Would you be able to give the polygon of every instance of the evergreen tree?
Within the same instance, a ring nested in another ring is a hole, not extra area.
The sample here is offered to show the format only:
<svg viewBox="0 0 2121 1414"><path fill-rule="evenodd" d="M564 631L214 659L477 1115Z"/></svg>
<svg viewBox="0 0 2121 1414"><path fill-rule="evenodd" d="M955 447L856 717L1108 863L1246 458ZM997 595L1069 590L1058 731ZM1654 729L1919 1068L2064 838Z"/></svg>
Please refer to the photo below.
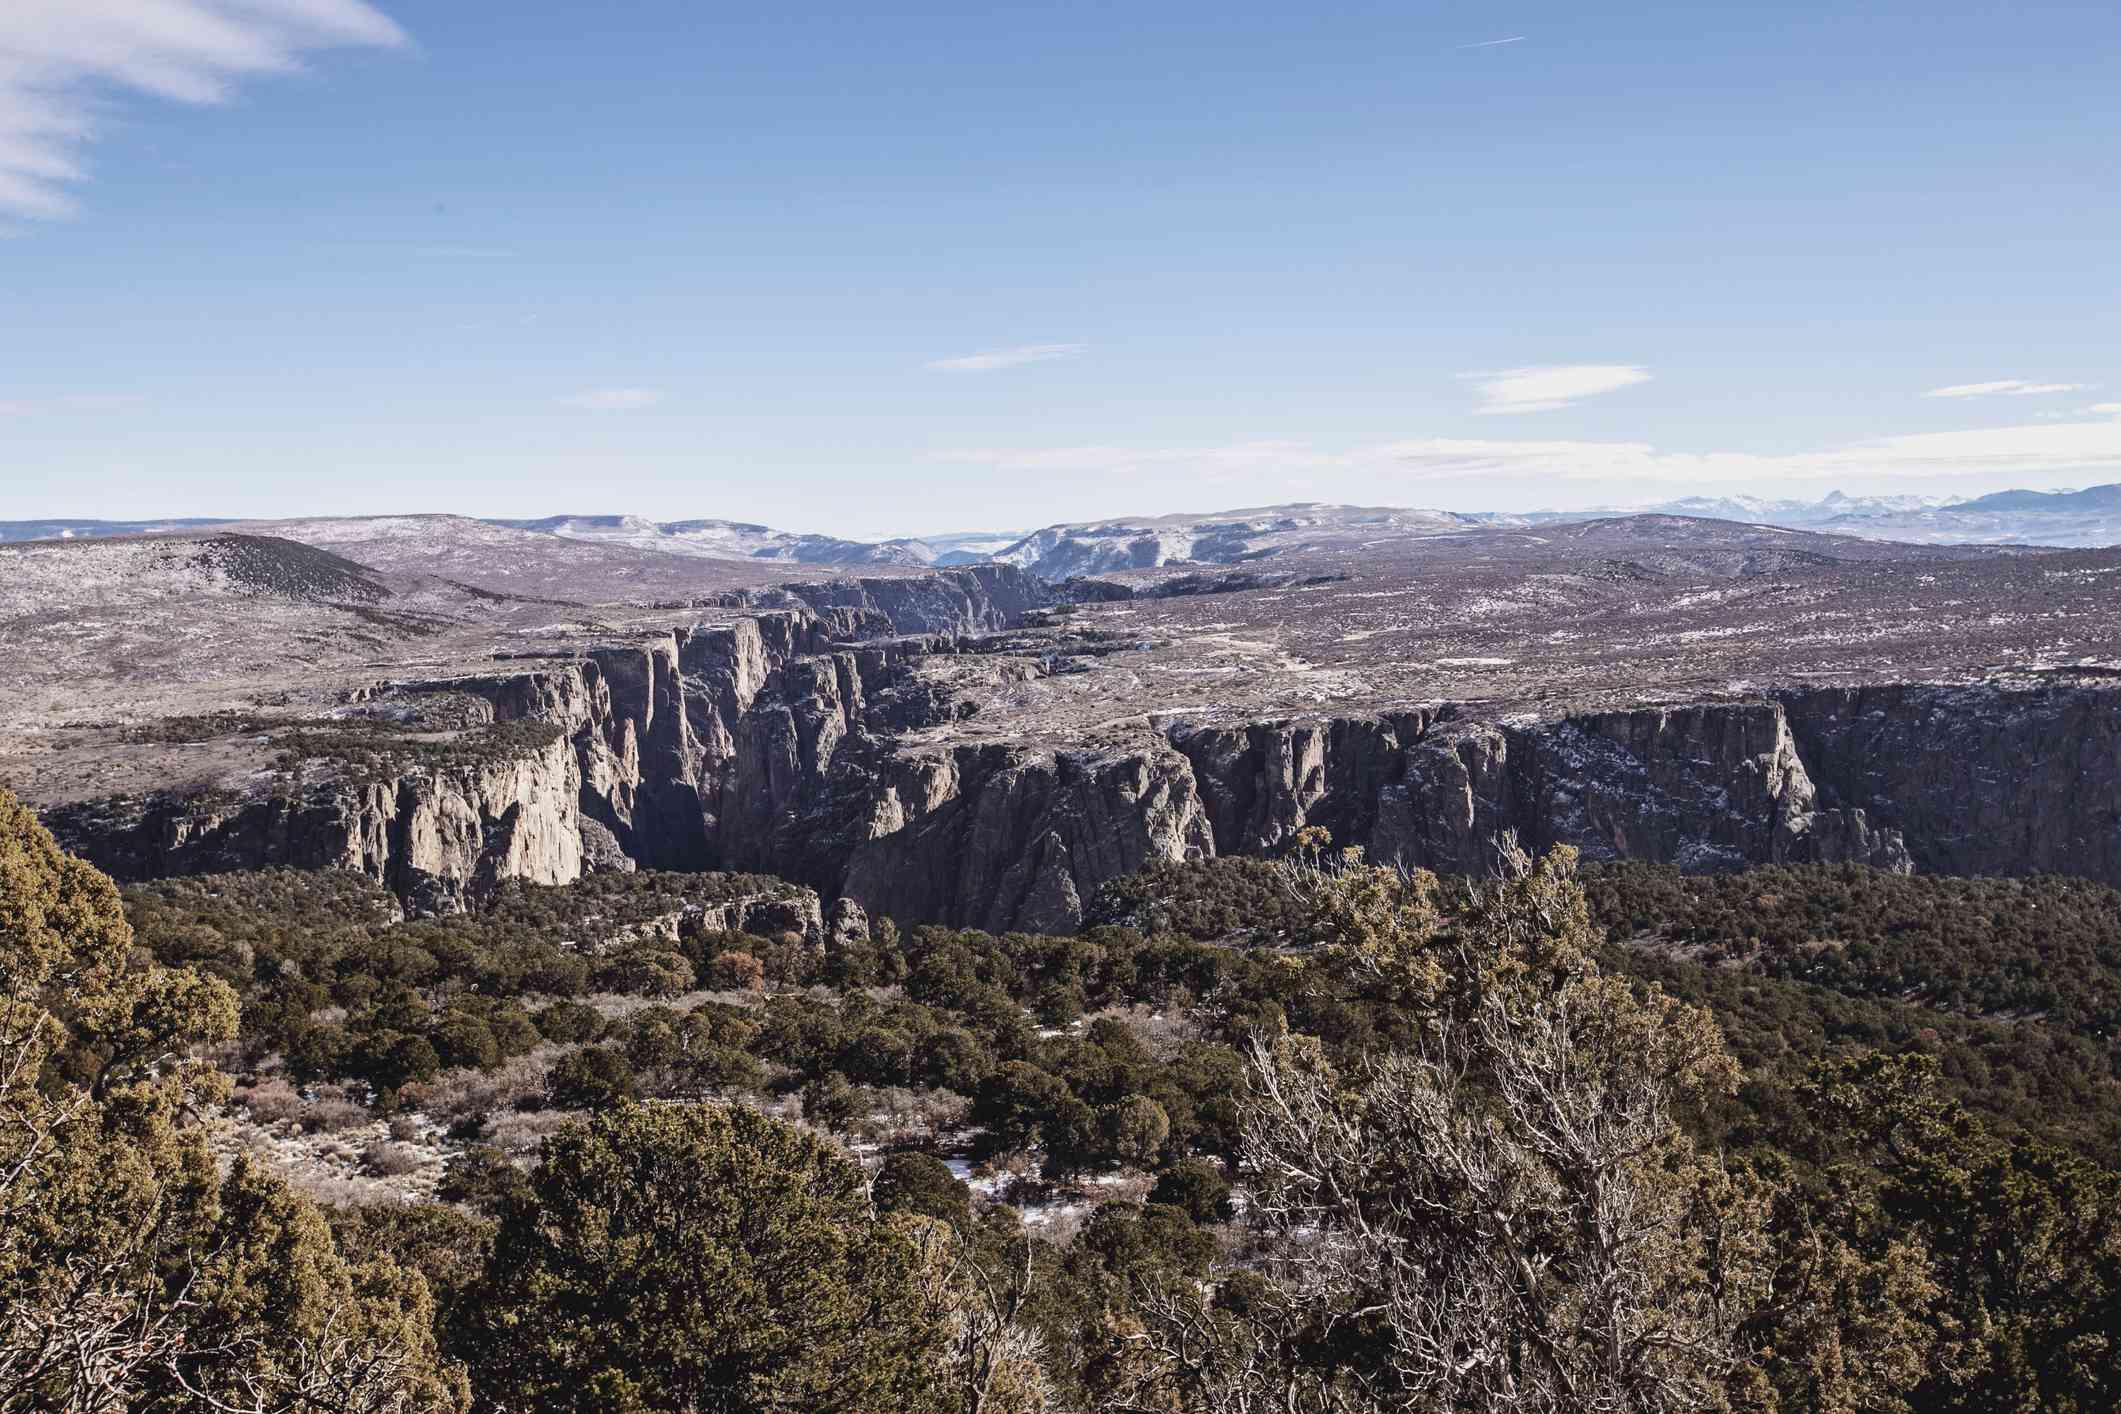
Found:
<svg viewBox="0 0 2121 1414"><path fill-rule="evenodd" d="M943 1315L921 1295L922 1259L906 1232L875 1217L860 1168L813 1134L745 1109L697 1105L626 1105L578 1122L549 1140L526 1197L510 1204L502 1216L469 1336L481 1395L505 1410L660 1410L720 1414L894 1414L947 1409Z"/></svg>

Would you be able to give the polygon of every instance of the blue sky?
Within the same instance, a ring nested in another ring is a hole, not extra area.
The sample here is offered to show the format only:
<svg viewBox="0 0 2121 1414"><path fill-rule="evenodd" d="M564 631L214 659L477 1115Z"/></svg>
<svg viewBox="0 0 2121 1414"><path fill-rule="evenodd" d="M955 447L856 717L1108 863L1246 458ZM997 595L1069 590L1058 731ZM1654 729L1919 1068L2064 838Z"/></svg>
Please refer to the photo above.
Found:
<svg viewBox="0 0 2121 1414"><path fill-rule="evenodd" d="M523 0L7 0L0 8L0 516L605 512L738 518L848 534L931 532L1308 499L1485 509L1631 504L1696 493L1963 492L2121 480L2121 11L2109 4L1247 4L608 4Z"/></svg>

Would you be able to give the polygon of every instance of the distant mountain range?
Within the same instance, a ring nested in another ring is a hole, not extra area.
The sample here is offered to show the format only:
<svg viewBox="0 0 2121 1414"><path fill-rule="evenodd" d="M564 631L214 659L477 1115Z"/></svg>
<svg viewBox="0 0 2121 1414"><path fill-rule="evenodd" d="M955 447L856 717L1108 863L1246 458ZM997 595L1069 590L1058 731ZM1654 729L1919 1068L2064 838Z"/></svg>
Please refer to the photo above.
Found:
<svg viewBox="0 0 2121 1414"><path fill-rule="evenodd" d="M1115 519L1048 526L990 554L994 560L1021 566L1049 580L1184 563L1228 565L1261 559L1295 548L1345 547L1368 536L1381 540L1463 532L1484 527L1527 524L1524 519L1420 509L1299 503L1189 515Z"/></svg>
<svg viewBox="0 0 2121 1414"><path fill-rule="evenodd" d="M1182 564L1229 565L1272 557L1296 548L1358 550L1366 543L1402 542L1496 528L1534 528L1649 513L1781 527L1894 542L1935 545L2006 544L2083 548L2121 544L2121 483L2070 491L2009 490L1960 501L1924 496L1851 496L1835 491L1816 501L1731 496L1682 498L1648 507L1585 512L1462 513L1427 509L1301 503L1213 512L1063 523L1024 532L962 532L871 541L789 532L761 524L721 519L655 521L628 515L567 515L530 519L488 519L478 524L569 541L705 560L857 568L956 566L991 560L1015 564L1050 580ZM56 519L0 522L0 542L187 530L240 523L211 517L132 521Z"/></svg>
<svg viewBox="0 0 2121 1414"><path fill-rule="evenodd" d="M2009 490L1961 501L1916 496L1857 498L1835 492L1816 502L1759 500L1745 497L1685 499L1650 508L1665 513L1710 516L1916 544L1951 545L1994 543L2092 549L2121 543L2121 483L2070 491Z"/></svg>
<svg viewBox="0 0 2121 1414"><path fill-rule="evenodd" d="M2061 514L2121 511L2121 483L2096 486L2078 491L2046 492L2015 490L1995 493L1957 504L1952 509L1964 511L2030 511L2045 514Z"/></svg>
<svg viewBox="0 0 2121 1414"><path fill-rule="evenodd" d="M1950 498L1918 496L1851 497L1835 490L1818 501L1774 500L1740 495L1725 497L1694 497L1660 503L1646 508L1651 512L1786 525L1815 526L1843 516L1879 516L1924 511L1947 506Z"/></svg>

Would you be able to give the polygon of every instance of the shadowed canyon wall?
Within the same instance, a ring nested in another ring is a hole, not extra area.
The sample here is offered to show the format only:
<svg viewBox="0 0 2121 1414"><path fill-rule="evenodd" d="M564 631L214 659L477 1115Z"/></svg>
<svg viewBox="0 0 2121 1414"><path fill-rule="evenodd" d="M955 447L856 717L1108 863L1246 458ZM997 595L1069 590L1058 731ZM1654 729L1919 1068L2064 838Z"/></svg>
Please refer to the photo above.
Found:
<svg viewBox="0 0 2121 1414"><path fill-rule="evenodd" d="M1005 929L1069 930L1099 884L1155 861L1274 850L1309 824L1382 860L1491 875L1510 849L1572 844L1592 858L1641 858L1708 870L1768 862L1839 861L1957 873L2067 872L2121 884L2121 687L2079 680L2010 685L1787 690L1756 699L1493 721L1452 703L1356 717L1166 726L1124 749L1055 752L987 743L918 746L905 733L954 721L967 709L908 668L928 656L980 651L978 635L1011 626L1046 593L1019 570L985 568L922 579L802 587L807 599L738 619L476 677L395 686L394 691L471 693L496 719L557 723L563 740L521 759L286 799L68 807L47 814L64 838L122 877L287 864L358 869L388 884L417 912L466 908L499 878L565 883L584 870L583 830L644 868L769 871L895 918ZM996 660L1000 672L1037 672L1019 660Z"/></svg>

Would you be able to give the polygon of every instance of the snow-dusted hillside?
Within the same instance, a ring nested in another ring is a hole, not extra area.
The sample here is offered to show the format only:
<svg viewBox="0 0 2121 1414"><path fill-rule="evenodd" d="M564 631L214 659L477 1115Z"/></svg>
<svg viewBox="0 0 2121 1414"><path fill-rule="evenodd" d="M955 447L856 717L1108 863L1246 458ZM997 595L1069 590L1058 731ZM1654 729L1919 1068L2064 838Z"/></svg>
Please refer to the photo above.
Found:
<svg viewBox="0 0 2121 1414"><path fill-rule="evenodd" d="M1002 532L956 532L922 535L918 541L935 552L934 564L938 567L962 566L990 560L1024 538L1025 532L1019 530Z"/></svg>
<svg viewBox="0 0 2121 1414"><path fill-rule="evenodd" d="M1835 491L1818 501L1764 500L1749 497L1693 498L1665 503L1652 509L1669 514L1735 519L1906 543L1941 545L2014 544L2094 549L2121 543L2121 483L2071 492L2005 491L1961 501L1925 496L1850 497Z"/></svg>
<svg viewBox="0 0 2121 1414"><path fill-rule="evenodd" d="M869 543L822 535L787 533L761 524L715 519L658 522L630 515L575 515L491 522L498 525L571 539L692 557L724 559L755 559L815 565L926 565L936 560L938 552L921 541L903 539Z"/></svg>
<svg viewBox="0 0 2121 1414"><path fill-rule="evenodd" d="M1418 509L1300 503L1211 513L1055 525L1038 530L993 555L996 560L1020 565L1049 580L1183 563L1230 564L1265 558L1300 549L1345 548L1522 523L1513 518Z"/></svg>
<svg viewBox="0 0 2121 1414"><path fill-rule="evenodd" d="M680 596L739 586L769 583L789 577L788 566L748 559L676 555L578 539L472 518L442 515L351 517L243 523L244 531L273 535L324 548L391 574L434 576L503 593L591 601Z"/></svg>

